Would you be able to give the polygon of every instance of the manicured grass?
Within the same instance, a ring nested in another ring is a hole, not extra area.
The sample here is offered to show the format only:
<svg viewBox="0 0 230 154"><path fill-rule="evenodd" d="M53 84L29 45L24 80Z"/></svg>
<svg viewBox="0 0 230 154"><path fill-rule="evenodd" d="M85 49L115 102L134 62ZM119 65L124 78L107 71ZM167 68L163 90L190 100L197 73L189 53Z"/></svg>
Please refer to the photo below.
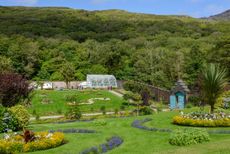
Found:
<svg viewBox="0 0 230 154"><path fill-rule="evenodd" d="M154 125L154 127L163 128L181 128L182 126L171 125L172 116L178 114L178 111L173 112L163 112L156 114L148 116L137 117L117 118L112 118L104 119L108 124L104 126L97 126L92 122L79 122L60 124L32 124L29 128L35 131L41 131L53 129L81 128L84 129L92 129L98 132L94 134L66 134L66 139L70 142L60 147L44 151L39 151L31 153L32 154L74 154L78 153L83 150L92 146L96 146L104 142L108 138L115 135L120 136L125 141L122 145L111 151L107 154L151 154L155 153L158 154L165 153L165 154L169 153L184 154L182 153L195 154L218 154L216 153L227 154L230 150L230 134L226 135L216 134L209 135L211 136L211 141L207 143L200 144L183 147L173 146L168 143L168 140L170 133L162 132L157 132L141 130L136 128L131 127L131 123L136 119L153 118L153 121L149 122L148 125ZM219 128L207 128L210 129L221 129ZM230 129L230 128L224 128L226 129Z"/></svg>
<svg viewBox="0 0 230 154"><path fill-rule="evenodd" d="M57 115L64 114L66 111L68 106L65 104L67 103L66 98L67 95L77 95L80 103L86 103L88 99L95 98L110 98L110 100L109 101L99 100L94 100L95 102L94 104L88 105L79 105L82 112L100 112L100 110L101 106L105 106L107 112L108 111L113 111L116 109L120 110L120 106L122 105L123 99L105 90L83 90L85 91L71 90L58 91L52 90L37 90L39 91L35 91L35 94L32 100L32 104L29 108L29 112L32 114L35 109L40 116L51 115ZM42 99L47 98L50 102L47 104L42 104Z"/></svg>

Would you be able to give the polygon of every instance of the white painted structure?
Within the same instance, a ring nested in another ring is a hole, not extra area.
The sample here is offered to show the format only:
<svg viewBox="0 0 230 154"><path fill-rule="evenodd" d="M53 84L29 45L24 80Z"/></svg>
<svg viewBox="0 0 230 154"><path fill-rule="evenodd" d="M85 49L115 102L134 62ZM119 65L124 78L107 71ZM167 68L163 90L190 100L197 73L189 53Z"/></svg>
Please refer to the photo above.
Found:
<svg viewBox="0 0 230 154"><path fill-rule="evenodd" d="M114 75L87 75L87 87L92 88L106 88L110 87L117 88L117 83L116 79Z"/></svg>

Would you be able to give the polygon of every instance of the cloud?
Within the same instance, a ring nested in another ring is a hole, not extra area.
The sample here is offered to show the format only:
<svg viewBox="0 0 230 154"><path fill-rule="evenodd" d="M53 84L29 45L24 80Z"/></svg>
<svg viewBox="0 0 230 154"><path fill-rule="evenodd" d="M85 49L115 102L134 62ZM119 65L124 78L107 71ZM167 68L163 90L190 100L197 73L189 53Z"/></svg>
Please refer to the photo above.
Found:
<svg viewBox="0 0 230 154"><path fill-rule="evenodd" d="M4 3L5 2L12 5L18 5L29 6L33 6L37 4L38 0L4 0ZM0 0L0 2L3 1L3 0Z"/></svg>

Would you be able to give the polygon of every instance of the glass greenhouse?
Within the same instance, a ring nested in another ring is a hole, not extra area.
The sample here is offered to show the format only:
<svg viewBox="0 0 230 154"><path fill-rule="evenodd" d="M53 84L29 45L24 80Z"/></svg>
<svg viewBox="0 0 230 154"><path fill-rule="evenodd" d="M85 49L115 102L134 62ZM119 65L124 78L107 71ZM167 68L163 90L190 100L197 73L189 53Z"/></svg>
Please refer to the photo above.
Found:
<svg viewBox="0 0 230 154"><path fill-rule="evenodd" d="M115 75L87 75L87 84L89 88L102 88L115 87L116 89L117 85L117 82L115 77L113 76Z"/></svg>

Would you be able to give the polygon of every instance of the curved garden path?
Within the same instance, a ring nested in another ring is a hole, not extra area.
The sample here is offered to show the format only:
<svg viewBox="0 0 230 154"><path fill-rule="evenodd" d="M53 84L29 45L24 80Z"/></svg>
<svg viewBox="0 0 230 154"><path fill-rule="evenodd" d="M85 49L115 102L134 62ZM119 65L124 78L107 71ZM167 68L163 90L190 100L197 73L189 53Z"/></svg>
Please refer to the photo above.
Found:
<svg viewBox="0 0 230 154"><path fill-rule="evenodd" d="M151 118L146 118L142 120L134 120L131 125L133 127L144 130L151 131L167 132L172 132L172 129L168 128L162 128L150 127L152 128L143 125L143 124L152 120ZM218 129L220 130L208 130L207 132L210 134L230 134L230 129L228 130L224 130Z"/></svg>

